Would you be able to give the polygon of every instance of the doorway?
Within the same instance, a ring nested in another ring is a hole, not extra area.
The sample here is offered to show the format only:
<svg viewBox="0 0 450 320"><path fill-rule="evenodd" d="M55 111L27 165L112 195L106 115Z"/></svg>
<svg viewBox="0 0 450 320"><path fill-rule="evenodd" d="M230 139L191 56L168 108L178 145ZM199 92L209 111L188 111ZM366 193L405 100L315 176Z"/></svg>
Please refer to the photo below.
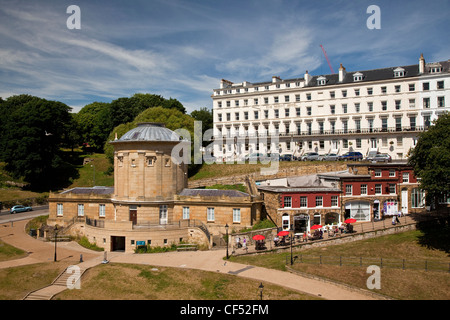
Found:
<svg viewBox="0 0 450 320"><path fill-rule="evenodd" d="M408 214L408 190L405 188L401 190L401 196L402 210L402 214Z"/></svg>
<svg viewBox="0 0 450 320"><path fill-rule="evenodd" d="M123 236L111 236L111 251L125 251L125 237Z"/></svg>
<svg viewBox="0 0 450 320"><path fill-rule="evenodd" d="M137 206L130 206L129 209L129 218L132 223L132 225L136 225L137 223Z"/></svg>

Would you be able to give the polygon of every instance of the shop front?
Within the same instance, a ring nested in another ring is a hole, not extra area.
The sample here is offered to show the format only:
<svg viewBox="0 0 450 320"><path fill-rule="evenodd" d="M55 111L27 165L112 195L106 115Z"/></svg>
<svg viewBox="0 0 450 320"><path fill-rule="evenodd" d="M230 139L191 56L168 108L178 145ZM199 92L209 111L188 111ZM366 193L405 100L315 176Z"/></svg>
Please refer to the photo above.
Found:
<svg viewBox="0 0 450 320"><path fill-rule="evenodd" d="M356 219L358 221L370 221L370 202L368 201L350 201L352 202L347 202L345 205L345 219L350 218Z"/></svg>
<svg viewBox="0 0 450 320"><path fill-rule="evenodd" d="M303 233L307 231L309 227L309 215L307 214L296 214L298 215L294 215L294 233Z"/></svg>
<svg viewBox="0 0 450 320"><path fill-rule="evenodd" d="M395 199L389 199L385 201L383 207L384 215L386 216L390 216L397 215L398 213L398 201Z"/></svg>

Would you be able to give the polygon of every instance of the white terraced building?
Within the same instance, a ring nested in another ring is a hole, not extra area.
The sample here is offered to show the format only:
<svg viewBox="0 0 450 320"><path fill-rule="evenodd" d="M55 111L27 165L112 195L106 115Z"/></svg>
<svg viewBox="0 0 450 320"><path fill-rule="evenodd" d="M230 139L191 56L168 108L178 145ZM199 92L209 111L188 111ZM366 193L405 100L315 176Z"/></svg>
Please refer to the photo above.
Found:
<svg viewBox="0 0 450 320"><path fill-rule="evenodd" d="M220 84L220 88L213 91L214 139L214 156L219 159L232 160L236 159L241 160L243 156L253 153L274 153L300 155L309 152L344 154L349 151L360 151L365 157L371 152L389 153L393 159L406 159L409 150L415 146L419 133L427 129L437 117L450 109L450 60L427 64L422 54L417 65L399 66L363 71L349 72L341 65L338 74L312 76L306 72L303 78L289 79L284 80L279 77L274 76L270 82L251 83L247 82L235 83L223 79Z"/></svg>

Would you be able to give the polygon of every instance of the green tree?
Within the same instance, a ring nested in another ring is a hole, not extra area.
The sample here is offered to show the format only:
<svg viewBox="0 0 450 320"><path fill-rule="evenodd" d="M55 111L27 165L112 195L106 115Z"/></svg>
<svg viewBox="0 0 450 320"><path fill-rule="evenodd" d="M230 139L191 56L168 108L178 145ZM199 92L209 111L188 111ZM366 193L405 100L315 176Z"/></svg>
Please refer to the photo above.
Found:
<svg viewBox="0 0 450 320"><path fill-rule="evenodd" d="M87 143L91 147L98 152L102 151L104 145L112 130L119 125L131 122L142 112L148 108L161 107L168 109L173 109L178 110L181 114L185 114L185 109L179 101L171 98L167 100L161 96L153 94L136 93L131 97L122 97L114 100L110 103L95 102L85 106L78 113L76 117L77 122L80 128L80 134L83 143Z"/></svg>
<svg viewBox="0 0 450 320"><path fill-rule="evenodd" d="M201 121L202 123L202 136L208 130L213 128L213 115L212 110L209 109L205 107L204 107L194 111L190 114L195 120L196 121ZM212 142L210 141L202 141L202 146L205 147Z"/></svg>
<svg viewBox="0 0 450 320"><path fill-rule="evenodd" d="M60 102L47 100L27 95L11 96L0 104L1 125L0 146L1 159L6 162L5 168L15 179L22 179L30 184L33 189L39 188L46 189L58 182L68 165L62 159L60 148L71 122L70 107Z"/></svg>
<svg viewBox="0 0 450 320"><path fill-rule="evenodd" d="M410 154L409 163L414 169L415 174L420 180L420 184L422 189L426 190L429 199L433 199L437 200L440 196L450 193L450 113L445 113L438 118L428 130L420 134L417 144Z"/></svg>
<svg viewBox="0 0 450 320"><path fill-rule="evenodd" d="M97 151L102 151L105 141L112 129L112 126L110 114L110 107L109 103L94 102L87 105L80 110L75 116L76 121L79 127L81 143L86 143Z"/></svg>

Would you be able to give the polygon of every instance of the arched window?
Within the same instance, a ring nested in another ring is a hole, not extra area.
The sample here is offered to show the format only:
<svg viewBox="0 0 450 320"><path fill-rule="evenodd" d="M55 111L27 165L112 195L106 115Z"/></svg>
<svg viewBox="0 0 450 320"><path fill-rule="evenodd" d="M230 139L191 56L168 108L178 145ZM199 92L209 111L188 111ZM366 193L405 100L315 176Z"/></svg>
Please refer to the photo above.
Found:
<svg viewBox="0 0 450 320"><path fill-rule="evenodd" d="M411 203L413 208L421 208L425 207L425 193L423 190L416 188L414 188L411 193Z"/></svg>

